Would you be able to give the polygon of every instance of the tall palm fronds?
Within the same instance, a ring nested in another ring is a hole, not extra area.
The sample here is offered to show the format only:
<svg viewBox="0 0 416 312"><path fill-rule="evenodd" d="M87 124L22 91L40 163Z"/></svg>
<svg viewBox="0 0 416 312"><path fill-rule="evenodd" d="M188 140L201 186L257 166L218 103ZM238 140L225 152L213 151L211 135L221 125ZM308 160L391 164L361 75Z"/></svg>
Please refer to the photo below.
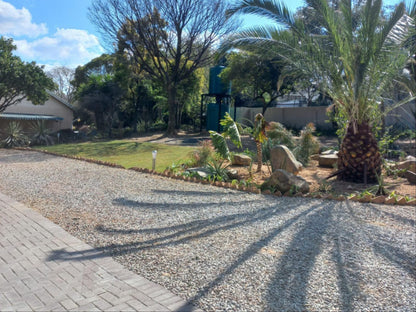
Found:
<svg viewBox="0 0 416 312"><path fill-rule="evenodd" d="M225 48L231 47L243 49L262 49L272 51L287 61L287 72L304 75L318 83L322 91L326 92L333 100L338 116L346 121L347 134L358 136L350 139L352 143L341 146L339 165L342 179L356 181L361 180L376 180L376 176L380 174L381 164L377 143L372 139L361 139L362 136L373 137L372 126L380 120L379 104L383 101L384 92L392 85L392 81L401 74L408 58L408 54L402 44L408 36L407 30L396 32L393 41L393 31L405 14L405 3L399 3L387 19L382 18L382 0L367 0L354 5L352 0L338 0L335 7L330 5L327 0L306 0L306 5L314 10L314 15L320 25L321 32L307 32L307 20L295 18L281 2L270 0L244 0L230 12L237 14L254 14L271 18L279 24L274 27L261 27L249 29L231 37ZM359 147L354 140L362 142ZM349 155L353 150L353 157Z"/></svg>

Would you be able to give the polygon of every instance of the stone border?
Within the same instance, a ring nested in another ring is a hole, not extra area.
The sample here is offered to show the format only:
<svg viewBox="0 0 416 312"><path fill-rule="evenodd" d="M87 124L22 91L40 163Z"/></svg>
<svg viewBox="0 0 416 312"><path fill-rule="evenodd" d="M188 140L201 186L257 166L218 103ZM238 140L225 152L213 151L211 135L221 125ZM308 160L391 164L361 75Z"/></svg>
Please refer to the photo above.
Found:
<svg viewBox="0 0 416 312"><path fill-rule="evenodd" d="M364 203L368 203L394 205L401 205L416 206L416 199L412 199L408 202L404 196L396 196L392 197L388 196L376 196L367 194L362 196L356 194L356 195L345 196L343 195L335 196L331 194L325 195L318 193L309 193L305 194L299 193L293 195L287 194L281 194L280 192L272 193L268 190L261 192L261 190L255 186L242 186L228 182L202 180L194 177L185 177L180 175L176 175L171 172L165 171L161 173L146 168L132 167L127 169L124 166L109 162L102 161L94 159L71 155L35 149L28 147L16 147L15 150L19 150L40 152L51 155L89 162L110 167L135 171L137 172L150 174L158 176L190 182L221 187L257 194L270 195L278 197L286 196L333 200L343 201L348 200Z"/></svg>

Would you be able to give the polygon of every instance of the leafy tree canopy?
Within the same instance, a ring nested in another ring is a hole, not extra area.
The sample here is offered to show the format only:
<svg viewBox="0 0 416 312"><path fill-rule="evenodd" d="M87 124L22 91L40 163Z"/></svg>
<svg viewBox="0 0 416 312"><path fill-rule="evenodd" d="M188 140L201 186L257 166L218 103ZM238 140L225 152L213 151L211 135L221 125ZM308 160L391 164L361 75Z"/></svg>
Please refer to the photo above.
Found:
<svg viewBox="0 0 416 312"><path fill-rule="evenodd" d="M3 112L6 108L19 102L26 98L36 105L45 103L49 96L46 90L54 90L55 86L52 79L47 76L41 67L37 66L35 62L28 63L24 62L18 57L13 55L13 51L17 48L13 44L13 40L0 37L0 112Z"/></svg>
<svg viewBox="0 0 416 312"><path fill-rule="evenodd" d="M263 115L272 101L276 99L280 95L293 88L290 76L285 76L282 72L284 65L281 59L276 57L272 58L261 53L241 52L231 52L227 57L227 66L221 74L221 78L227 81L232 81L233 86L232 90L235 95L250 99L256 101L261 100L263 108Z"/></svg>

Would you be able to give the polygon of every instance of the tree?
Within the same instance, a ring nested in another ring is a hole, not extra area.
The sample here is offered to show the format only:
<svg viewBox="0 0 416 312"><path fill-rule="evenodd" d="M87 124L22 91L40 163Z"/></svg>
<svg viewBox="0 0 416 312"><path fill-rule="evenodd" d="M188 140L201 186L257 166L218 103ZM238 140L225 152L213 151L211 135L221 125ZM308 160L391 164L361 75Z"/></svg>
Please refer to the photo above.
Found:
<svg viewBox="0 0 416 312"><path fill-rule="evenodd" d="M75 87L70 83L74 78L75 70L64 66L58 66L53 68L46 73L48 77L52 78L54 82L57 86L55 93L63 99L71 103L73 102L75 95Z"/></svg>
<svg viewBox="0 0 416 312"><path fill-rule="evenodd" d="M20 102L26 98L36 105L42 104L48 100L49 96L47 92L53 90L55 86L52 79L48 78L41 67L38 67L35 62L27 63L23 61L12 53L16 48L13 44L13 40L0 37L0 113L4 111L7 107Z"/></svg>
<svg viewBox="0 0 416 312"><path fill-rule="evenodd" d="M109 138L112 134L113 122L120 103L120 100L123 94L122 90L114 80L114 77L110 75L90 75L88 83L82 84L78 92L79 101L81 106L94 113L97 129L100 131L108 131Z"/></svg>
<svg viewBox="0 0 416 312"><path fill-rule="evenodd" d="M329 5L326 0L306 0L307 5L313 9L316 17L320 24L321 34L310 33L304 21L296 18L282 3L270 0L244 0L230 12L237 14L242 13L257 14L271 18L277 23L286 25L286 29L274 27L248 30L231 37L231 43L233 47L256 45L274 52L289 62L287 70L301 73L320 83L320 88L333 99L339 119L345 121L345 133L338 156L338 177L343 180L359 182L368 181L376 181L381 172L381 157L374 135L374 126L381 119L379 105L387 88L402 72L408 57L401 45L408 33L404 30L392 40L392 31L404 15L404 4L400 3L386 20L382 15L382 0L370 0L354 5L351 0L337 0L337 9Z"/></svg>
<svg viewBox="0 0 416 312"><path fill-rule="evenodd" d="M290 79L282 74L283 67L283 63L281 59L269 57L260 52L256 53L248 52L231 52L227 57L227 66L221 74L221 78L227 81L232 81L233 85L233 93L250 99L256 101L260 100L262 103L262 114L264 115L267 109L274 100L288 90L292 88Z"/></svg>
<svg viewBox="0 0 416 312"><path fill-rule="evenodd" d="M187 78L197 69L210 63L212 59L211 48L235 27L224 17L227 7L226 1L221 0L102 0L93 0L89 13L90 20L98 27L106 41L111 45L121 40L136 63L140 66L154 79L162 82L168 100L169 118L167 134L174 134L176 126L177 90L180 83Z"/></svg>
<svg viewBox="0 0 416 312"><path fill-rule="evenodd" d="M102 55L93 59L86 64L82 66L78 66L75 71L73 81L72 79L71 83L75 88L75 89L79 88L82 84L87 83L91 75L97 75L95 76L110 74L111 76L114 72L115 55L103 54Z"/></svg>
<svg viewBox="0 0 416 312"><path fill-rule="evenodd" d="M77 67L72 83L76 88L76 98L78 101L76 105L78 116L82 116L85 120L91 113L93 114L97 130L102 131L107 131L110 137L112 133L113 122L120 108L122 98L125 92L120 86L115 74L115 65L116 59L114 55L103 54L84 65Z"/></svg>
<svg viewBox="0 0 416 312"><path fill-rule="evenodd" d="M124 50L122 49L115 54L114 73L115 79L124 90L124 96L120 110L120 115L125 125L129 126L133 129L133 133L137 133L137 126L139 121L143 122L146 131L151 123L156 119L155 113L156 95L159 91L158 86L155 86L150 79L148 74L135 64Z"/></svg>

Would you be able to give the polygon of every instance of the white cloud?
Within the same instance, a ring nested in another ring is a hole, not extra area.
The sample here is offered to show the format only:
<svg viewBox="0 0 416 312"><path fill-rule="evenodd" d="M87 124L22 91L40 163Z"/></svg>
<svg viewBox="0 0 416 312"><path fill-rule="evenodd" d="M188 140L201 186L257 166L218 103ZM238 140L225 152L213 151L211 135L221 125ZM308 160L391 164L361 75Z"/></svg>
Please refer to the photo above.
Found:
<svg viewBox="0 0 416 312"><path fill-rule="evenodd" d="M84 64L105 52L101 46L96 36L91 34L84 30L72 29L58 29L53 36L46 36L32 41L22 40L15 40L14 43L17 47L16 54L26 60L36 60L36 63L52 65L61 65L69 67L74 67Z"/></svg>
<svg viewBox="0 0 416 312"><path fill-rule="evenodd" d="M39 24L32 23L32 17L30 12L26 8L18 9L9 3L2 0L0 0L0 35L19 36L27 36L33 38L49 33L45 23Z"/></svg>

